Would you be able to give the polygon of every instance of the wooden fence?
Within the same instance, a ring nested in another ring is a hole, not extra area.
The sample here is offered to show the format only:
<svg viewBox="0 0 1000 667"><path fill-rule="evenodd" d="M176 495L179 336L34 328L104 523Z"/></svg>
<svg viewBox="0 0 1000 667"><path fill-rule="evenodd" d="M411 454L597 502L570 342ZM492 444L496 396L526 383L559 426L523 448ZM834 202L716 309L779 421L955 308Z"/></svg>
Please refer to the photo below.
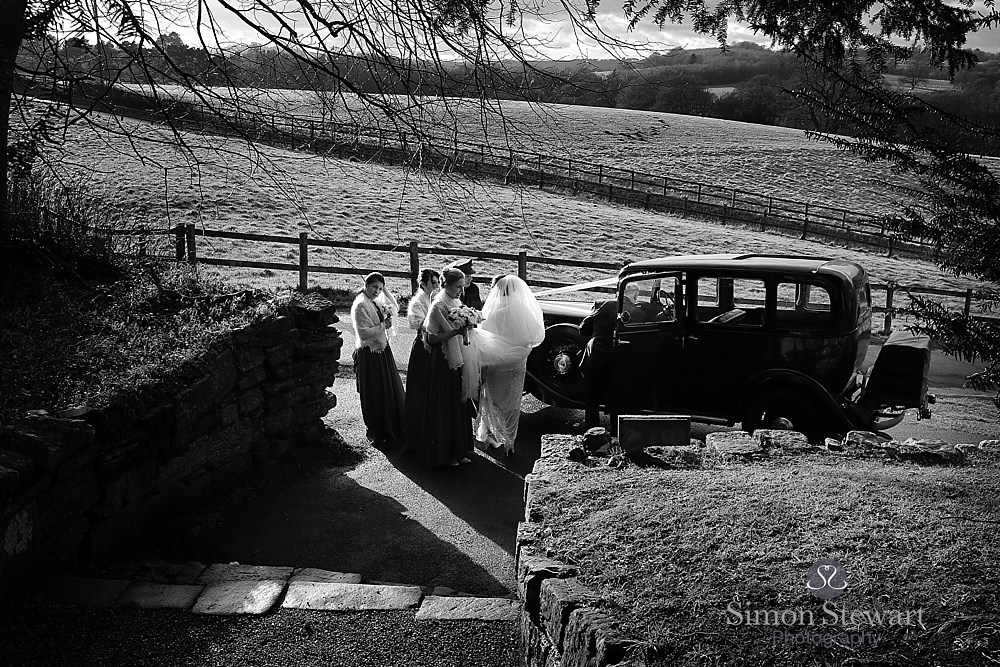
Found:
<svg viewBox="0 0 1000 667"><path fill-rule="evenodd" d="M533 256L522 250L516 254L422 246L416 241L411 241L405 246L346 241L334 241L308 238L308 232L301 232L298 237L241 233L199 229L195 224L177 225L169 233L175 237L175 259L193 264L252 268L297 272L299 277L299 289L305 291L308 287L309 273L363 275L375 269L387 277L409 279L411 292L416 292L421 268L420 255L463 257L508 261L517 266L517 275L532 286L552 288L569 286L574 283L557 282L529 277L528 264L579 267L613 272L611 278L622 268L620 264ZM298 246L298 263L262 262L227 258L199 257L197 246L197 237L276 243ZM309 250L311 246L377 251L383 253L406 254L409 258L409 271L338 266L320 266L309 263ZM875 292L883 292L882 305L872 304L873 312L883 314L883 334L891 333L894 316L902 309L897 306L897 297L907 293L945 297L961 303L965 317L971 315L975 292L972 287L962 291L940 289L926 286L903 286L892 284L872 284L873 300ZM992 319L979 314L977 319ZM606 289L593 289L587 291L611 291Z"/></svg>
<svg viewBox="0 0 1000 667"><path fill-rule="evenodd" d="M708 217L792 235L804 240L813 237L864 247L889 254L939 259L940 249L922 239L904 239L888 231L880 218L842 208L766 195L738 189L509 148L346 123L332 122L301 116L233 110L230 114L187 102L161 119L178 129L234 136L245 136L259 142L322 153L377 160L516 183L592 193L612 201L653 210ZM119 108L115 111L154 121L154 111Z"/></svg>

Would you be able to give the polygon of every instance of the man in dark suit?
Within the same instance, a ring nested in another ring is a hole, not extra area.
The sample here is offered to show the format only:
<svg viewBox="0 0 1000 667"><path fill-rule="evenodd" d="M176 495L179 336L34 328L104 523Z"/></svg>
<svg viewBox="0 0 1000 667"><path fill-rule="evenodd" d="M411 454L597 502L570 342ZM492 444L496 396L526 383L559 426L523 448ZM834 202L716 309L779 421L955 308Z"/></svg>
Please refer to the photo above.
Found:
<svg viewBox="0 0 1000 667"><path fill-rule="evenodd" d="M617 300L596 301L591 311L581 323L580 331L583 336L589 339L581 362L581 371L584 377L585 397L585 425L588 429L600 425L600 408L609 385L613 342L617 317ZM612 423L611 430L615 431L618 424Z"/></svg>
<svg viewBox="0 0 1000 667"><path fill-rule="evenodd" d="M473 261L471 258L466 260L458 260L448 266L461 270L465 274L464 293L460 298L463 304L480 311L483 309L484 304L480 294L478 286L473 282L475 271L473 265Z"/></svg>

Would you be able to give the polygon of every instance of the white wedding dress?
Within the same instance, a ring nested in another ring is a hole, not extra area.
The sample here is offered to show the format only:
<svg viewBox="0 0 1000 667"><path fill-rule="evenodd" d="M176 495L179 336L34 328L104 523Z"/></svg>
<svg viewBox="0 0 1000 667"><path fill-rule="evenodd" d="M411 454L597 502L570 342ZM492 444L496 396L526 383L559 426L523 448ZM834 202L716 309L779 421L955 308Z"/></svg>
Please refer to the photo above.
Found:
<svg viewBox="0 0 1000 667"><path fill-rule="evenodd" d="M527 283L515 276L504 276L490 291L483 310L484 322L471 333L471 356L477 357L479 406L475 426L476 438L483 442L496 441L508 454L512 451L516 440L527 358L533 348L544 340L544 324L541 310ZM470 378L468 389L470 393L476 390L476 381Z"/></svg>

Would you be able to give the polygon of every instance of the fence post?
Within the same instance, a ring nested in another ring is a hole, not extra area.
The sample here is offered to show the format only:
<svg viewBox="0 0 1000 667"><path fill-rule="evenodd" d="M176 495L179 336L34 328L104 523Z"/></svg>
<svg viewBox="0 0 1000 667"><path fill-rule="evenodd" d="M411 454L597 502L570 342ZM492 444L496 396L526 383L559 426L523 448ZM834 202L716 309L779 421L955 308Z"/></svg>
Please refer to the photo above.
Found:
<svg viewBox="0 0 1000 667"><path fill-rule="evenodd" d="M634 191L635 187L635 172L631 170L630 171L630 189Z"/></svg>
<svg viewBox="0 0 1000 667"><path fill-rule="evenodd" d="M735 211L736 207L737 191L735 188L732 190L731 197L731 206Z"/></svg>
<svg viewBox="0 0 1000 667"><path fill-rule="evenodd" d="M308 232L300 232L299 237L299 290L304 293L308 287Z"/></svg>
<svg viewBox="0 0 1000 667"><path fill-rule="evenodd" d="M568 179L572 179L572 159L568 159L567 162L567 177Z"/></svg>
<svg viewBox="0 0 1000 667"><path fill-rule="evenodd" d="M666 177L663 177L663 196L665 197L667 194L667 181Z"/></svg>
<svg viewBox="0 0 1000 667"><path fill-rule="evenodd" d="M177 261L182 261L185 259L186 249L186 232L185 228L182 224L178 224L170 230L175 236L175 256Z"/></svg>
<svg viewBox="0 0 1000 667"><path fill-rule="evenodd" d="M698 183L697 200L699 202L701 202L702 190L702 185Z"/></svg>
<svg viewBox="0 0 1000 667"><path fill-rule="evenodd" d="M807 202L804 206L804 213L803 226L800 238L800 240L805 240L807 236L808 225L809 223L808 214L808 210L809 206Z"/></svg>
<svg viewBox="0 0 1000 667"><path fill-rule="evenodd" d="M969 287L966 291L965 301L964 308L964 314L966 318L970 317L971 310L971 306L973 295L973 289Z"/></svg>
<svg viewBox="0 0 1000 667"><path fill-rule="evenodd" d="M195 235L195 223L190 223L186 225L187 253L188 262L192 264L197 264L197 257Z"/></svg>
<svg viewBox="0 0 1000 667"><path fill-rule="evenodd" d="M527 282L527 254L525 250L520 250L518 254L518 277Z"/></svg>
<svg viewBox="0 0 1000 667"><path fill-rule="evenodd" d="M419 275L420 269L419 260L418 243L415 241L410 241L409 246L409 251L411 283L411 294L415 293L419 286Z"/></svg>
<svg viewBox="0 0 1000 667"><path fill-rule="evenodd" d="M894 286L889 284L886 288L885 312L883 330L883 335L887 335L891 334L892 328L892 318L893 306Z"/></svg>

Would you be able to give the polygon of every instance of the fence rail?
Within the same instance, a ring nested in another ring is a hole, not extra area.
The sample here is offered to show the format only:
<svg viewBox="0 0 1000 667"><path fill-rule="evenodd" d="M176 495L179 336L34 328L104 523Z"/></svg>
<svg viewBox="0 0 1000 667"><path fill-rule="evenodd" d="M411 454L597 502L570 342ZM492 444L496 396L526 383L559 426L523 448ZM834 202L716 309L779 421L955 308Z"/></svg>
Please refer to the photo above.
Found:
<svg viewBox="0 0 1000 667"><path fill-rule="evenodd" d="M708 217L793 235L803 240L812 237L856 245L888 254L938 258L942 250L925 239L905 239L888 231L879 217L838 207L760 194L744 190L505 147L319 119L313 117L248 111L244 109L219 110L192 103L177 104L175 110L155 111L117 106L115 113L168 122L177 129L248 137L260 142L329 154L347 155L501 180L508 183L519 183L591 193L616 202L658 211Z"/></svg>
<svg viewBox="0 0 1000 667"><path fill-rule="evenodd" d="M338 266L322 266L309 263L308 247L313 246L368 250L408 255L410 270L378 269L386 277L409 279L412 293L417 290L421 264L420 255L471 257L513 262L517 264L517 275L532 286L551 288L566 287L574 284L528 277L528 263L556 266L570 266L619 272L621 265L614 263L552 258L529 255L524 251L513 253L484 252L432 246L422 246L416 241L410 241L406 246L316 239L310 239L307 232L303 232L297 237L231 232L198 229L193 223L177 226L167 232L175 237L175 260L219 266L255 268L282 271L297 271L299 275L299 289L305 291L308 287L309 273L364 275L373 269ZM299 259L297 263L274 263L227 258L199 257L196 244L199 237L265 242L299 246ZM964 316L971 316L975 289L950 290L921 285L909 286L872 283L872 293L883 292L882 305L872 303L872 311L883 315L883 334L891 333L894 318L903 308L897 306L896 296L906 293L947 297L961 303ZM994 321L998 320L980 314L973 317ZM594 289L586 291L610 291Z"/></svg>

